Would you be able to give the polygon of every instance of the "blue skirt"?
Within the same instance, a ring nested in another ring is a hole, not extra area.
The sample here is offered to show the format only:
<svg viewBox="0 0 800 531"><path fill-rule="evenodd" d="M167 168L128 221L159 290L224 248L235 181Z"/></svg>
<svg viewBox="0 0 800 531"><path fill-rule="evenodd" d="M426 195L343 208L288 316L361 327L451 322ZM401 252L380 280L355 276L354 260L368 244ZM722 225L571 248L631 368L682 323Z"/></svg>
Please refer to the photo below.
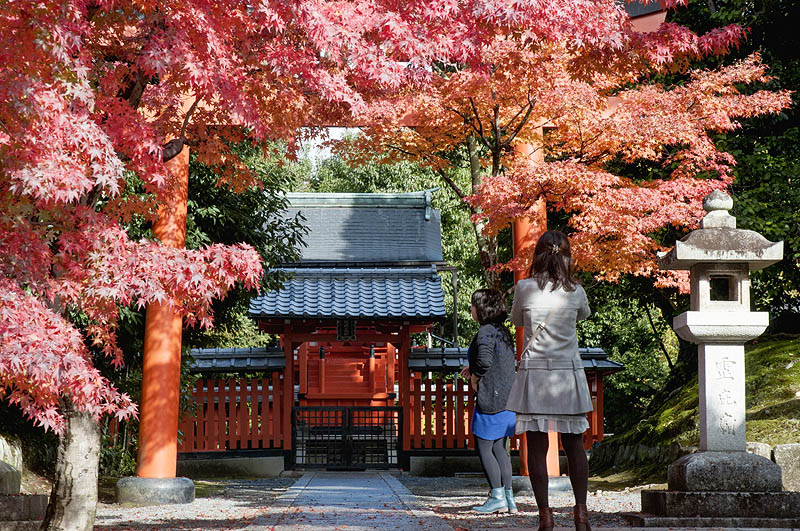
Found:
<svg viewBox="0 0 800 531"><path fill-rule="evenodd" d="M476 407L472 420L471 428L474 435L482 439L489 440L496 440L505 437L510 437L515 434L516 420L516 412L506 410L493 414L484 414L479 412Z"/></svg>

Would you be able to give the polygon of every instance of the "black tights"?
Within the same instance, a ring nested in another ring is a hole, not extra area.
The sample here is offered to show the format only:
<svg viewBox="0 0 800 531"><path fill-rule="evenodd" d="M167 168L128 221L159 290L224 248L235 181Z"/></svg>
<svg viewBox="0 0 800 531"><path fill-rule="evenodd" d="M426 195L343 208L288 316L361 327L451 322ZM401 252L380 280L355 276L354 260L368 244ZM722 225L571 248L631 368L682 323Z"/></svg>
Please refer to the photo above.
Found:
<svg viewBox="0 0 800 531"><path fill-rule="evenodd" d="M482 439L476 436L475 439L480 459L489 483L492 489L498 488L502 486L507 489L512 488L512 467L510 458L505 448L506 441L506 437L494 440L490 440Z"/></svg>
<svg viewBox="0 0 800 531"><path fill-rule="evenodd" d="M548 496L548 478L546 462L546 457L549 445L548 433L535 431L526 432L528 452L528 470L537 505L540 509L549 507ZM570 479L574 494L576 504L586 504L588 485L588 464L581 434L560 433L561 443L565 451L568 463Z"/></svg>

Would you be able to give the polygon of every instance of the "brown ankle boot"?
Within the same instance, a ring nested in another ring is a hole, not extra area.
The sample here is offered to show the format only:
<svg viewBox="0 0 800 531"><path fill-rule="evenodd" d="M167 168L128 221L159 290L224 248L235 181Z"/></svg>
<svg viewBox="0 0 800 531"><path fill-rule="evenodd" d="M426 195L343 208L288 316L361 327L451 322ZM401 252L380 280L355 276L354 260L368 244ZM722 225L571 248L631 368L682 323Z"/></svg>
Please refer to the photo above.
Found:
<svg viewBox="0 0 800 531"><path fill-rule="evenodd" d="M574 519L575 527L576 531L591 531L591 528L589 524L588 514L588 510L586 504L577 504L574 508Z"/></svg>
<svg viewBox="0 0 800 531"><path fill-rule="evenodd" d="M539 522L538 531L552 531L554 527L553 511L551 507L539 508Z"/></svg>

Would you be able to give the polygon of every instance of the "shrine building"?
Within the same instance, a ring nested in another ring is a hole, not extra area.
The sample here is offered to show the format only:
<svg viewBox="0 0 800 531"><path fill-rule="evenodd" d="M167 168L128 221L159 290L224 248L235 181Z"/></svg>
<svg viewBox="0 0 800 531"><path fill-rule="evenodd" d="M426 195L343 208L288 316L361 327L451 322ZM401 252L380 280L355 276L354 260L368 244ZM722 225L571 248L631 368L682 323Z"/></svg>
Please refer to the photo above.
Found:
<svg viewBox="0 0 800 531"><path fill-rule="evenodd" d="M277 268L290 276L281 290L265 292L250 301L250 314L261 330L281 338L275 347L243 349L196 349L192 371L201 374L193 390L194 413L180 423L179 470L222 458L255 475L268 475L286 469L318 467L327 469L414 468L414 461L452 456L475 455L470 423L475 400L458 372L467 364L467 349L455 346L427 347L430 332L445 319L444 279L456 286L454 269L443 262L440 212L432 207L431 190L418 192L369 194L289 193L289 217L301 212L308 230L300 261ZM603 438L603 377L624 368L599 349L580 349L595 408L589 415L590 428L583 437L587 448ZM518 449L518 439L513 438L512 452ZM254 463L267 463L261 471Z"/></svg>

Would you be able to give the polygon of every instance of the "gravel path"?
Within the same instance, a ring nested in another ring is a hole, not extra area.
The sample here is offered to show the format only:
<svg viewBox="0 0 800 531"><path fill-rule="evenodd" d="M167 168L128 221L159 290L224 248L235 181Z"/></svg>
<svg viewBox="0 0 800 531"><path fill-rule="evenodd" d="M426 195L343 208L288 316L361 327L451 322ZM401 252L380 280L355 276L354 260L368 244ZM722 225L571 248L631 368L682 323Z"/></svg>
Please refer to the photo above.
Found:
<svg viewBox="0 0 800 531"><path fill-rule="evenodd" d="M98 504L95 530L221 530L246 529L250 531L319 531L333 529L350 531L423 529L427 531L521 530L537 528L538 515L532 495L517 496L519 514L482 515L471 512L471 507L484 502L488 489L485 479L476 477L426 478L386 472L354 474L317 472L303 475L270 479L213 481L221 490L210 497L196 499L192 504L146 507L123 507L112 504ZM588 503L592 528L598 531L611 531L622 528L632 531L667 531L663 529L632 528L623 520L622 513L639 511L641 486L620 491L590 491ZM574 501L570 490L552 490L550 497L558 531L573 529L571 514ZM670 528L674 531L691 528Z"/></svg>
<svg viewBox="0 0 800 531"><path fill-rule="evenodd" d="M538 511L532 494L516 497L519 513L515 514L505 514L483 515L471 512L471 508L484 502L488 491L488 484L484 478L464 477L423 477L404 475L397 477L417 498L418 503L426 506L456 529L470 530L508 528L535 528L538 523ZM640 492L644 487L638 487L616 492L600 491L590 492L587 502L592 527L629 527L620 514L627 512L638 512L640 508ZM550 492L550 504L554 511L556 526L572 528L572 510L574 499L571 492Z"/></svg>
<svg viewBox="0 0 800 531"><path fill-rule="evenodd" d="M178 530L271 529L275 525L281 527L295 516L277 501L297 480L297 476L268 479L248 480L225 480L214 482L220 486L220 491L210 497L198 498L191 504L145 507L124 507L113 504L99 503L95 530ZM484 478L466 477L432 478L412 476L401 473L392 475L415 496L412 502L417 508L430 510L457 530L465 530L536 527L538 513L532 496L517 496L519 514L483 515L470 512L471 507L484 501L488 487ZM639 510L640 504L639 488L616 492L591 492L588 504L593 527L629 527L619 513ZM571 509L574 502L571 492L552 492L550 499L555 512L557 526L571 527ZM313 518L304 517L305 523L312 524Z"/></svg>
<svg viewBox="0 0 800 531"><path fill-rule="evenodd" d="M194 530L198 529L215 530L244 529L260 519L279 514L284 509L273 506L278 497L297 481L297 476L252 480L236 480L218 481L222 488L219 492L209 497L196 499L193 503L189 504L143 507L124 507L114 504L98 503L95 530Z"/></svg>

